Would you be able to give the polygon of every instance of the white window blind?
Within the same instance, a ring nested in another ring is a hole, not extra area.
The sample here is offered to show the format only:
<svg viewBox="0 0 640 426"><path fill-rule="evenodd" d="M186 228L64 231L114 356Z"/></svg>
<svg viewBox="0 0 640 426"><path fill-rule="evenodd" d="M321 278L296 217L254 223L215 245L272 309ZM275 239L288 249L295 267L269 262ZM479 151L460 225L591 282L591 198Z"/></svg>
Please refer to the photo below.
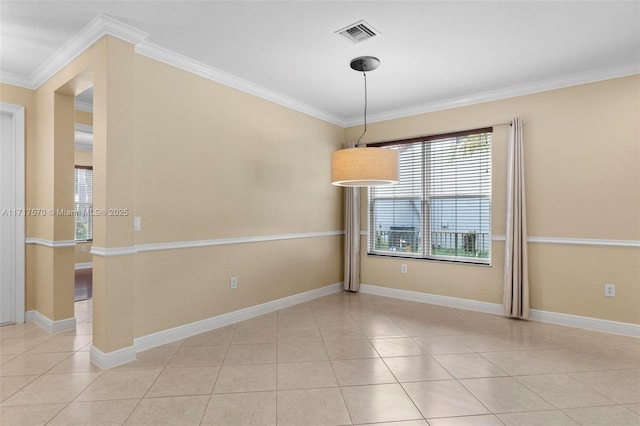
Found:
<svg viewBox="0 0 640 426"><path fill-rule="evenodd" d="M92 196L92 167L75 166L75 209L76 213L75 220L75 241L87 241L92 240L92 211L93 207Z"/></svg>
<svg viewBox="0 0 640 426"><path fill-rule="evenodd" d="M423 258L490 264L491 235L491 127L472 131L380 144L386 148L398 150L400 155L400 183L393 186L375 187L369 188L369 253L395 256Z"/></svg>

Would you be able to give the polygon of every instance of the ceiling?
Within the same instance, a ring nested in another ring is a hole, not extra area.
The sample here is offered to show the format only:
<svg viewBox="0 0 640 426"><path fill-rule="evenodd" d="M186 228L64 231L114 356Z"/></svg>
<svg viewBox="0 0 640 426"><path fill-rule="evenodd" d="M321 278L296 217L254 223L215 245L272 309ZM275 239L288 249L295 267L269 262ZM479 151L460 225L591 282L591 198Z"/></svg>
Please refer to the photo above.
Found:
<svg viewBox="0 0 640 426"><path fill-rule="evenodd" d="M369 122L377 120L636 73L640 73L640 1L316 1L17 1L1 0L0 5L0 79L7 82L32 80L38 69L55 57L56 52L100 13L149 34L145 41L186 57L279 99L286 99L338 124L350 125L362 122L364 95L362 74L349 69L350 59L363 55L377 56L381 61L380 69L367 73ZM337 35L335 31L363 19L379 32L379 36L357 44Z"/></svg>

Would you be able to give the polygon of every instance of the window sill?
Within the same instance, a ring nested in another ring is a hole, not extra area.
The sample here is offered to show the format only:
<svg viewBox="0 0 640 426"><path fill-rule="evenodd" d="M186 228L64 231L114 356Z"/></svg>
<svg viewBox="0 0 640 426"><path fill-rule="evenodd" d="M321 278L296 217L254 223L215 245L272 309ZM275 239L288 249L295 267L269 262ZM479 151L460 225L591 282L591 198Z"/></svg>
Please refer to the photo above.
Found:
<svg viewBox="0 0 640 426"><path fill-rule="evenodd" d="M430 257L423 257L419 255L411 255L410 253L406 253L398 252L398 254L384 253L375 253L368 252L367 256L375 257L399 259L405 259L414 260L435 262L453 264L458 264L476 266L480 266L491 267L492 265L491 259L487 259L486 261L477 261L470 258L466 260L448 258L440 257L442 258Z"/></svg>

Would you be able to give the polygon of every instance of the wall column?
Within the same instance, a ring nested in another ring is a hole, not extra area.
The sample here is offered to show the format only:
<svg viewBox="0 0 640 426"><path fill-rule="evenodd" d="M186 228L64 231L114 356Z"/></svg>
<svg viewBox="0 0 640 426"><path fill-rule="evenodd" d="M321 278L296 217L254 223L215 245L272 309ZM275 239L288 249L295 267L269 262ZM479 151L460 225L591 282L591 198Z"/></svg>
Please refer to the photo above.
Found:
<svg viewBox="0 0 640 426"><path fill-rule="evenodd" d="M27 237L35 241L27 246L25 261L26 267L26 285L30 292L26 293L27 319L36 321L51 332L65 331L74 327L74 261L73 257L74 243L73 227L74 193L74 95L68 88L52 82L44 85L36 91L35 114L41 118L35 130L34 146L28 148L32 153L29 157L31 173L27 177L28 207L44 213L36 215L27 215Z"/></svg>
<svg viewBox="0 0 640 426"><path fill-rule="evenodd" d="M93 285L94 302L93 311L93 346L104 354L129 348L133 345L133 308L134 262L133 208L134 120L134 45L106 36L105 62L94 68L94 113L93 190L94 198ZM92 350L92 360L100 365L99 352ZM121 361L130 361L136 356L129 350L130 357Z"/></svg>
<svg viewBox="0 0 640 426"><path fill-rule="evenodd" d="M71 213L74 209L74 141L75 111L75 94L66 88L62 88L54 93L54 144L53 157L54 161L53 174L53 206L55 213L53 220L53 242L65 241L64 247L53 247L53 312L51 317L53 321L74 318L74 243L74 217Z"/></svg>

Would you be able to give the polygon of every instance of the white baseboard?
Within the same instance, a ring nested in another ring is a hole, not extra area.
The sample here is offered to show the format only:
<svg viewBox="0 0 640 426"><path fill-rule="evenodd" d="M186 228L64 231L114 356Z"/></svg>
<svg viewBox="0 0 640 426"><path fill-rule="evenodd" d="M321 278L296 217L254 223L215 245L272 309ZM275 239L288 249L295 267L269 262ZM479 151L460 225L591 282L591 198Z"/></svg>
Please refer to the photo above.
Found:
<svg viewBox="0 0 640 426"><path fill-rule="evenodd" d="M134 339L134 346L137 352L146 350L179 340L194 336L198 334L226 326L238 322L312 300L343 290L342 282L331 285L279 299L214 317L144 336Z"/></svg>
<svg viewBox="0 0 640 426"><path fill-rule="evenodd" d="M342 282L290 296L203 320L140 337L134 339L134 344L130 347L111 352L105 353L94 347L91 348L91 361L103 369L113 368L136 359L136 353L190 337L238 322L312 300L338 292L344 288Z"/></svg>
<svg viewBox="0 0 640 426"><path fill-rule="evenodd" d="M536 321L592 330L634 337L640 337L640 325L599 319L595 318L578 316L568 314L545 311L537 310L530 310L530 319Z"/></svg>
<svg viewBox="0 0 640 426"><path fill-rule="evenodd" d="M27 322L34 322L47 331L52 334L56 334L68 331L76 330L76 321L73 317L68 319L60 320L53 321L37 311L32 310L25 313L25 318Z"/></svg>
<svg viewBox="0 0 640 426"><path fill-rule="evenodd" d="M503 306L498 304L451 297L398 289L362 284L360 290L364 293L389 297L469 310L499 315L503 315ZM640 325L613 321L538 310L530 310L530 320L609 333L635 337L640 337Z"/></svg>
<svg viewBox="0 0 640 426"><path fill-rule="evenodd" d="M136 351L133 346L132 346L107 353L102 352L101 350L92 345L90 351L90 361L97 366L104 370L116 367L136 360Z"/></svg>
<svg viewBox="0 0 640 426"><path fill-rule="evenodd" d="M365 284L361 284L360 291L364 293L418 302L457 308L486 313L501 315L503 311L502 305L491 303L452 297L412 291L396 289Z"/></svg>

